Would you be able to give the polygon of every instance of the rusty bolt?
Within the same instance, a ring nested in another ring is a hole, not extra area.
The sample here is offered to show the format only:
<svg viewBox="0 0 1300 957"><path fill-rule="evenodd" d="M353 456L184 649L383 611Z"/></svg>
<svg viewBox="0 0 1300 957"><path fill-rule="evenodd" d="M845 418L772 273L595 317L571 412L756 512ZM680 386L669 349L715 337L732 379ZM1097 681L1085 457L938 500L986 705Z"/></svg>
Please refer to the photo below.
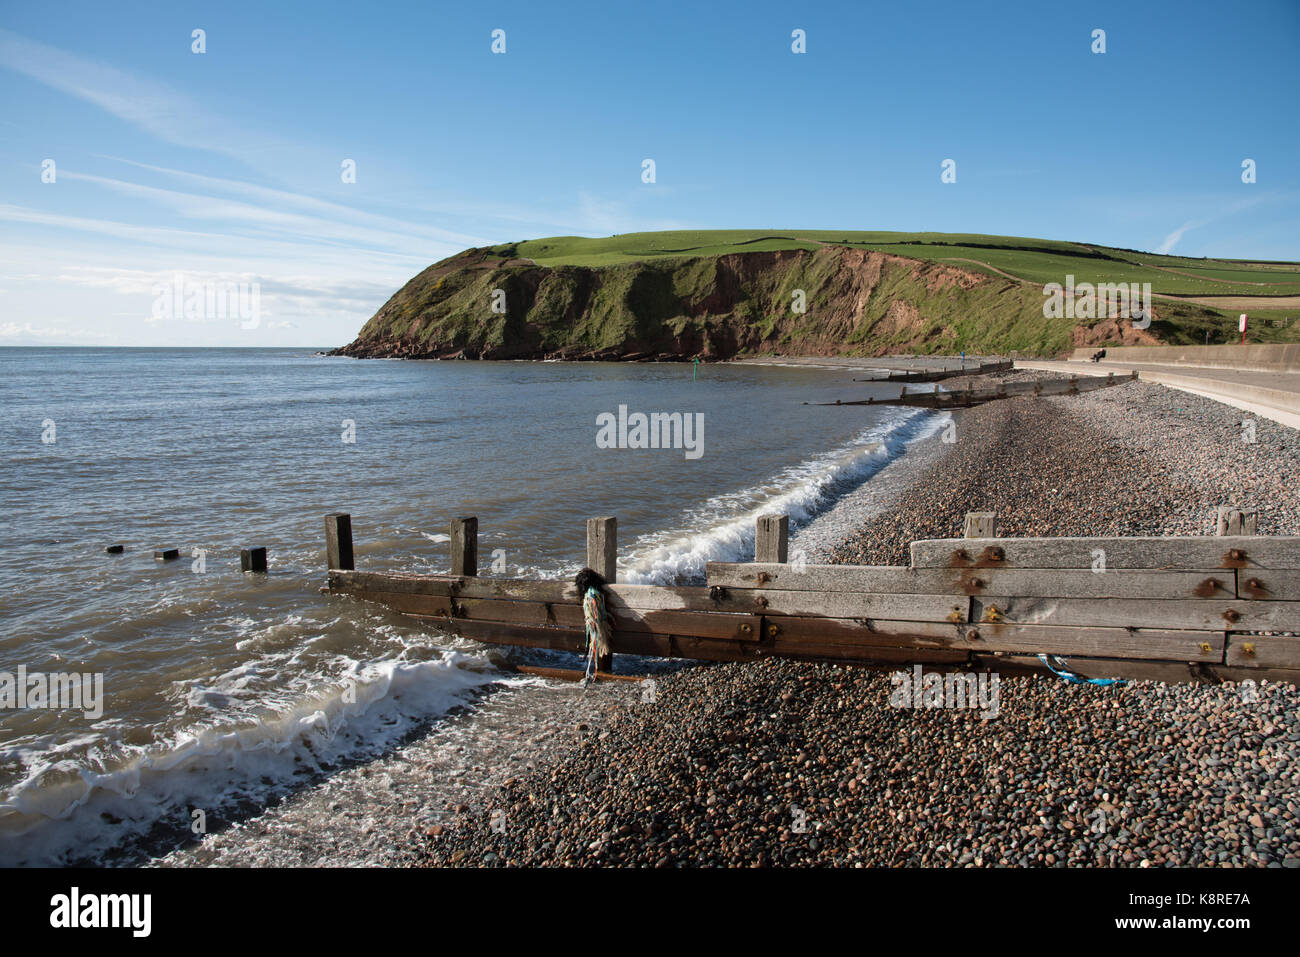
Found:
<svg viewBox="0 0 1300 957"><path fill-rule="evenodd" d="M978 630L973 629L966 633L967 640L976 641L980 640L981 636Z"/></svg>
<svg viewBox="0 0 1300 957"><path fill-rule="evenodd" d="M952 554L952 559L955 561L970 561L969 554L963 549L957 549Z"/></svg>
<svg viewBox="0 0 1300 957"><path fill-rule="evenodd" d="M741 632L748 634L753 630L750 624L742 624L740 627Z"/></svg>
<svg viewBox="0 0 1300 957"><path fill-rule="evenodd" d="M1002 618L1002 614L998 608L993 604L986 609L983 617L983 621L988 622L999 622Z"/></svg>
<svg viewBox="0 0 1300 957"><path fill-rule="evenodd" d="M1248 589L1260 591L1265 591L1267 590L1261 581L1256 578L1247 579L1246 586Z"/></svg>
<svg viewBox="0 0 1300 957"><path fill-rule="evenodd" d="M780 631L779 627L774 624L769 624L767 631L769 637L774 637L778 635Z"/></svg>
<svg viewBox="0 0 1300 957"><path fill-rule="evenodd" d="M949 622L958 623L962 622L965 616L959 608L954 606L953 610L948 614L947 619Z"/></svg>
<svg viewBox="0 0 1300 957"><path fill-rule="evenodd" d="M1201 642L1200 645L1200 649L1202 653L1207 654L1211 653L1212 650L1211 645L1207 642Z"/></svg>
<svg viewBox="0 0 1300 957"><path fill-rule="evenodd" d="M1255 646L1253 643L1244 643L1242 646L1243 653L1248 656L1254 657L1256 653Z"/></svg>
<svg viewBox="0 0 1300 957"><path fill-rule="evenodd" d="M1223 613L1222 618L1229 623L1236 623L1241 617L1239 613L1233 609L1229 609Z"/></svg>
<svg viewBox="0 0 1300 957"><path fill-rule="evenodd" d="M726 589L723 586L715 585L709 587L709 596L711 600L718 601L726 599L727 595Z"/></svg>
<svg viewBox="0 0 1300 957"><path fill-rule="evenodd" d="M757 584L761 585L765 584L770 581L770 577L768 573L764 572L759 572L757 576Z"/></svg>
<svg viewBox="0 0 1300 957"><path fill-rule="evenodd" d="M1229 552L1229 558L1235 561L1240 561L1245 559L1245 554L1243 550L1237 549L1231 549Z"/></svg>
<svg viewBox="0 0 1300 957"><path fill-rule="evenodd" d="M1005 556L1004 550L998 546L988 546L983 550L981 558L988 561L1002 561Z"/></svg>
<svg viewBox="0 0 1300 957"><path fill-rule="evenodd" d="M769 605L769 600L763 596L759 596L757 600L757 605L761 608L766 609Z"/></svg>

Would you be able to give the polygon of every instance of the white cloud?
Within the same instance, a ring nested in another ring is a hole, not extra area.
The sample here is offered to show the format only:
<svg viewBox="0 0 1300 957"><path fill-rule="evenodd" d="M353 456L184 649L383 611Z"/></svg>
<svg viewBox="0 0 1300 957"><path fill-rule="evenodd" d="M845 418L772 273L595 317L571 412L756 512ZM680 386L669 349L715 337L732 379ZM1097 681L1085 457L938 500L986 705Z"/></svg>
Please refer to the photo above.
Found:
<svg viewBox="0 0 1300 957"><path fill-rule="evenodd" d="M1181 239L1186 232L1203 224L1202 222L1188 221L1180 227L1167 235L1155 251L1157 254L1167 254L1171 253L1174 247Z"/></svg>
<svg viewBox="0 0 1300 957"><path fill-rule="evenodd" d="M0 64L60 91L90 103L162 140L178 145L221 153L243 159L252 152L273 147L272 141L264 139L254 141L242 127L209 114L198 103L158 82L141 78L123 70L69 53L0 28Z"/></svg>

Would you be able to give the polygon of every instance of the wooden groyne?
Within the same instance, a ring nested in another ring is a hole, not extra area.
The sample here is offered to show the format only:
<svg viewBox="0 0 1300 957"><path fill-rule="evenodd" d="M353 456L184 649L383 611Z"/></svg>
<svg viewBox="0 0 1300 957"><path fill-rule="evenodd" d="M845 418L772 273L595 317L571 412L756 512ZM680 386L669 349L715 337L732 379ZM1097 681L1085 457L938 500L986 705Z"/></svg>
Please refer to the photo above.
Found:
<svg viewBox="0 0 1300 957"><path fill-rule="evenodd" d="M758 520L754 563L709 563L704 586L635 585L615 583L615 521L604 517L588 522L587 563L609 579L608 603L615 620L613 653L739 662L771 656L889 668L917 664L944 670L1045 671L1045 655L1084 678L1149 678L1167 681L1280 680L1300 684L1300 537L1256 536L1253 513L1223 510L1219 536L1140 538L997 538L991 513L970 513L965 538L913 542L908 566L812 565L788 559L788 519L769 515ZM495 644L584 652L586 645L582 605L571 580L479 579L475 565L477 520L457 519L452 527L452 575L410 575L356 571L352 566L351 517L337 514L326 518L329 559L328 591L385 605L444 631Z"/></svg>
<svg viewBox="0 0 1300 957"><path fill-rule="evenodd" d="M934 390L909 392L905 386L897 397L870 398L863 400L839 400L829 403L814 403L825 406L898 405L937 409L966 408L992 401L1022 396L1074 395L1126 383L1137 379L1138 373L1116 376L1111 373L1106 376L1071 377L1067 379L1054 379L1019 382L1002 382L995 387L976 390L972 385L966 389L947 391Z"/></svg>
<svg viewBox="0 0 1300 957"><path fill-rule="evenodd" d="M929 382L964 376L975 376L1010 371L1015 367L1013 359L988 363L983 363L970 367L947 368L912 371L903 371L889 372L885 375L856 379L852 381L863 382Z"/></svg>

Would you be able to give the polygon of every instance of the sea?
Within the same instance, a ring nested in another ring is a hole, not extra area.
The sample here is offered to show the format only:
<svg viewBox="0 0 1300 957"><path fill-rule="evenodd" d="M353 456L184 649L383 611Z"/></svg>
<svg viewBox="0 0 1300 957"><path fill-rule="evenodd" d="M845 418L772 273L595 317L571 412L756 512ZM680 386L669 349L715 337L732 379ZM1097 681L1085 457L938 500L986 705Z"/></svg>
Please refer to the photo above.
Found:
<svg viewBox="0 0 1300 957"><path fill-rule="evenodd" d="M620 581L700 583L707 561L750 559L757 515L786 512L797 531L936 428L938 415L896 407L819 405L898 389L859 382L849 368L734 364L352 360L309 349L138 349L0 348L0 711L0 865L127 865L172 862L213 826L246 828L296 796L455 729L455 754L429 767L474 763L475 722L552 706L555 688L508 669L522 659L577 666L558 653L504 653L351 598L325 595L324 515L342 511L352 515L357 569L430 574L449 571L449 523L455 517L478 517L480 575L531 578L570 576L582 566L586 517L617 516ZM636 415L679 415L693 427L647 449L635 431ZM240 551L265 546L268 573L241 572Z"/></svg>

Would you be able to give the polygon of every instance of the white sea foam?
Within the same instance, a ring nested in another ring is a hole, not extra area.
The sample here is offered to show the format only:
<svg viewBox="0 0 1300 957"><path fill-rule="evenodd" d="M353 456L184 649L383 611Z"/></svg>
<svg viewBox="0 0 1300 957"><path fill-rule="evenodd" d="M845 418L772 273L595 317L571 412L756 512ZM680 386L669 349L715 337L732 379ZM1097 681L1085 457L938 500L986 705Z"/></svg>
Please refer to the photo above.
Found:
<svg viewBox="0 0 1300 957"><path fill-rule="evenodd" d="M450 650L439 659L427 661L384 661L361 670L316 697L301 699L296 706L261 720L206 727L162 745L137 749L111 769L98 772L51 754L35 760L25 781L13 788L0 808L0 865L56 864L92 860L131 837L148 834L160 822L166 822L183 836L188 833L193 808L203 810L212 827L221 820L221 811L241 801L264 801L340 761L378 754L423 722L466 702L475 690L493 682L512 683L482 659Z"/></svg>
<svg viewBox="0 0 1300 957"><path fill-rule="evenodd" d="M792 467L759 486L714 497L688 515L684 525L642 537L633 546L619 570L620 580L632 583L667 583L702 580L709 561L739 561L753 559L756 518L763 514L787 514L796 527L827 507L838 491L859 484L897 457L910 442L934 434L947 418L909 409L902 411L898 417L867 430L848 443Z"/></svg>

